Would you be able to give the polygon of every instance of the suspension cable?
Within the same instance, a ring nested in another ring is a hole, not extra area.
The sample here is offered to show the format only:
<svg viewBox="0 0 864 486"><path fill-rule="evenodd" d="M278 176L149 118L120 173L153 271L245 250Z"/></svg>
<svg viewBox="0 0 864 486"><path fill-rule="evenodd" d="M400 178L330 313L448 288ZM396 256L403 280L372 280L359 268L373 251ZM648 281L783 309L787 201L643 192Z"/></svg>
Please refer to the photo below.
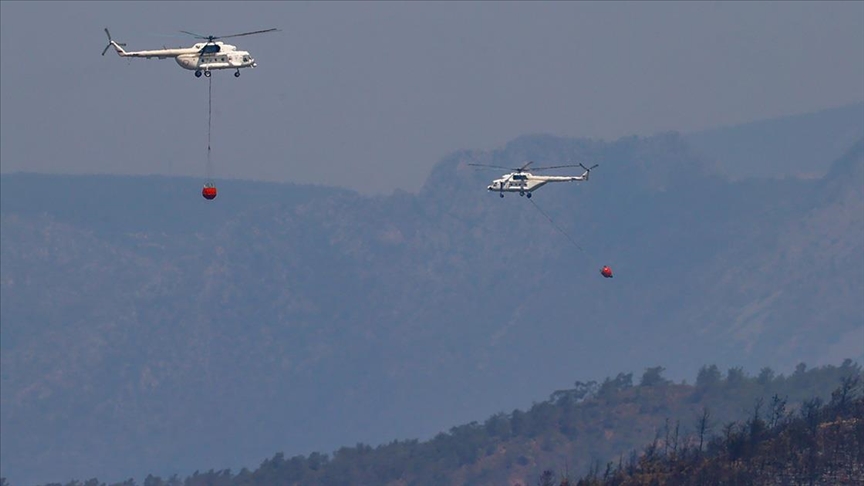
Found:
<svg viewBox="0 0 864 486"><path fill-rule="evenodd" d="M212 120L212 77L208 77L208 131L207 152L206 175L206 182L208 185L212 185L213 169L211 157L211 142Z"/></svg>
<svg viewBox="0 0 864 486"><path fill-rule="evenodd" d="M528 200L547 220L551 223L553 227L568 239L575 247L581 251L585 251L574 239L557 224L553 220L550 216L537 205L533 200L529 198Z"/></svg>

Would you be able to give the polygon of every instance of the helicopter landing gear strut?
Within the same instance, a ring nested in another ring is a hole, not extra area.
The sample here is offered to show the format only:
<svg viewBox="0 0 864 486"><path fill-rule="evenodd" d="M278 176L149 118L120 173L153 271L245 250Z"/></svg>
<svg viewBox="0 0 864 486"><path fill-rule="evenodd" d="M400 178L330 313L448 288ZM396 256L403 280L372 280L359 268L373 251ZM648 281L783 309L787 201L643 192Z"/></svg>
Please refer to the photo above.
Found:
<svg viewBox="0 0 864 486"><path fill-rule="evenodd" d="M196 78L200 78L202 74L202 71L200 70L196 70L195 73L194 72Z"/></svg>
<svg viewBox="0 0 864 486"><path fill-rule="evenodd" d="M240 77L240 70L238 69L234 74L235 77Z"/></svg>

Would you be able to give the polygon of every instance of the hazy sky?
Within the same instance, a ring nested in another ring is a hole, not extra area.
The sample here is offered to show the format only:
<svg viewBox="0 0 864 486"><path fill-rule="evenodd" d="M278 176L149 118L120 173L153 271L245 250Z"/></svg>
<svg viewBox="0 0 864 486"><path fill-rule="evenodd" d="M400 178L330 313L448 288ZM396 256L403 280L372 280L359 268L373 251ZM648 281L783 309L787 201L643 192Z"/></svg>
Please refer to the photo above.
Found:
<svg viewBox="0 0 864 486"><path fill-rule="evenodd" d="M688 131L816 110L864 100L864 2L633 2L498 2L149 2L1 2L0 9L0 90L2 171L188 175L204 177L206 156L207 82L170 60L124 60L112 52L99 56L107 41L104 26L130 50L192 45L178 30L222 35L274 27L282 31L228 41L252 53L260 66L235 79L230 70L214 73L213 158L217 177L348 186L364 193L388 193L395 188L417 191L438 159L457 149L493 149L522 134L539 133L612 139L631 134L648 135L667 130Z"/></svg>

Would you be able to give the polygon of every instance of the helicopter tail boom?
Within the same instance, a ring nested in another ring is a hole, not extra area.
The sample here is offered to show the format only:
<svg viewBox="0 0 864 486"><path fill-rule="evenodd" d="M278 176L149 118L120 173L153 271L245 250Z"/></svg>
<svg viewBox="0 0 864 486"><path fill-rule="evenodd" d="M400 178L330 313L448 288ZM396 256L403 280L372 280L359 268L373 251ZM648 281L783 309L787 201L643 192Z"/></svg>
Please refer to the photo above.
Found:
<svg viewBox="0 0 864 486"><path fill-rule="evenodd" d="M577 176L533 176L533 178L537 180L541 180L545 182L558 182L581 181L585 181L589 180L590 171L597 167L599 165L595 165L591 167L586 167L581 164L577 165L581 167L585 170L581 175Z"/></svg>

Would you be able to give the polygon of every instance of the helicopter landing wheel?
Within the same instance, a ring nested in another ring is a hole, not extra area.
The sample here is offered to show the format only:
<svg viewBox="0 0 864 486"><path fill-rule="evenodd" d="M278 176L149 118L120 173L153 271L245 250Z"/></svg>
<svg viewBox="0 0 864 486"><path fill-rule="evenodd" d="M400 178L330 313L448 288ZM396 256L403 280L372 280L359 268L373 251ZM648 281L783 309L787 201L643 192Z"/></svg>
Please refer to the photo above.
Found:
<svg viewBox="0 0 864 486"><path fill-rule="evenodd" d="M196 70L195 73L194 72L196 78L200 78L202 74L202 71L200 70Z"/></svg>
<svg viewBox="0 0 864 486"><path fill-rule="evenodd" d="M211 72L208 70L209 71L204 71L204 75L209 78L211 76Z"/></svg>
<svg viewBox="0 0 864 486"><path fill-rule="evenodd" d="M235 77L240 77L240 72L238 69L234 74Z"/></svg>
<svg viewBox="0 0 864 486"><path fill-rule="evenodd" d="M526 197L529 198L533 197L532 196L532 193L528 192L530 193L526 193Z"/></svg>
<svg viewBox="0 0 864 486"><path fill-rule="evenodd" d="M504 194L503 193L499 193L500 198L504 198Z"/></svg>
<svg viewBox="0 0 864 486"><path fill-rule="evenodd" d="M525 192L524 191L520 191L520 197L524 197L525 196Z"/></svg>

